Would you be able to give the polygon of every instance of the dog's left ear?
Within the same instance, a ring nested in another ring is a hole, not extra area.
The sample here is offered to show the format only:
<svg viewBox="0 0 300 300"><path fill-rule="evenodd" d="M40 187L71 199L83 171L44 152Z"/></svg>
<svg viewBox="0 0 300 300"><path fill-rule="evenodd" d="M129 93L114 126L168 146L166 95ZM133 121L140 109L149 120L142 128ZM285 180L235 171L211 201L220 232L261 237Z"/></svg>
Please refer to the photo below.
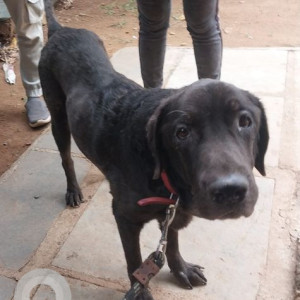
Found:
<svg viewBox="0 0 300 300"><path fill-rule="evenodd" d="M161 165L161 158L159 153L161 153L160 149L161 145L159 138L159 131L160 125L162 118L163 113L168 103L168 99L164 99L161 103L156 109L152 115L149 120L146 128L147 132L147 137L149 146L153 156L155 165L154 170L153 179L157 179L160 178L161 170L162 166Z"/></svg>
<svg viewBox="0 0 300 300"><path fill-rule="evenodd" d="M254 96L249 93L249 95L252 101L260 110L260 121L259 130L257 138L257 145L255 153L255 168L259 171L261 175L266 176L264 161L265 154L267 150L269 139L269 134L268 129L267 120L264 108L262 104L257 97Z"/></svg>

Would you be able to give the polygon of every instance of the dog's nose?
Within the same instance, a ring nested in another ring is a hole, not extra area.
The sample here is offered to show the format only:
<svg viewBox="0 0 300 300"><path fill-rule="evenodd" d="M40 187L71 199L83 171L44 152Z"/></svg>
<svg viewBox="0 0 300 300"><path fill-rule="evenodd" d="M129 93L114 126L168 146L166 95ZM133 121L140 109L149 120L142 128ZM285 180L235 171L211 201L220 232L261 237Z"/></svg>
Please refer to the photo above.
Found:
<svg viewBox="0 0 300 300"><path fill-rule="evenodd" d="M243 201L247 192L248 188L248 182L245 176L236 174L228 176L220 177L209 186L209 192L212 198L216 203L225 205L230 204L232 205L237 204Z"/></svg>

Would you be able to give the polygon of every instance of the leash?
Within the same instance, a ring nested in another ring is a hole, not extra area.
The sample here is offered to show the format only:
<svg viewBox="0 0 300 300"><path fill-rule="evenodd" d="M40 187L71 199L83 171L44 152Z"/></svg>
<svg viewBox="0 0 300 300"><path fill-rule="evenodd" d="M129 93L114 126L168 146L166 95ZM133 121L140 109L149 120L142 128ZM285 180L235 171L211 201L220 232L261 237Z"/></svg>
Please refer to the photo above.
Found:
<svg viewBox="0 0 300 300"><path fill-rule="evenodd" d="M166 260L165 253L166 255L168 230L175 217L176 211L180 198L172 187L168 179L167 174L163 170L161 177L166 187L169 191L171 193L169 198L157 197L152 197L139 200L138 203L141 206L156 204L168 205L166 212L165 220L163 221L161 229L162 234L160 239L156 250L148 256L148 257L141 265L138 269L134 271L133 275L137 280L131 287L129 291L125 295L121 300L134 300L139 295L140 295L144 288L147 288L151 279L158 273L165 263Z"/></svg>

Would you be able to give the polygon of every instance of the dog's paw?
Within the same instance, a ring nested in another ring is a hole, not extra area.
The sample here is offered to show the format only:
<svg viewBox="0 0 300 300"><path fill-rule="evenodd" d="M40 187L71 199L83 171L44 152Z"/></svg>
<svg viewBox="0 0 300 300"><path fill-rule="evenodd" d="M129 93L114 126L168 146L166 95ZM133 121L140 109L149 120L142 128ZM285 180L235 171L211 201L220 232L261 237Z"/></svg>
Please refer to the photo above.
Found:
<svg viewBox="0 0 300 300"><path fill-rule="evenodd" d="M189 289L193 289L193 286L197 286L206 285L207 281L202 271L203 267L189 263L185 262L181 262L177 267L171 270L177 280L185 287Z"/></svg>
<svg viewBox="0 0 300 300"><path fill-rule="evenodd" d="M81 203L84 203L83 196L80 190L79 191L69 190L68 188L66 195L65 194L66 205L68 206L75 207L79 207Z"/></svg>
<svg viewBox="0 0 300 300"><path fill-rule="evenodd" d="M154 300L154 299L151 294L149 290L145 288L144 288L142 292L137 296L136 295L135 300Z"/></svg>

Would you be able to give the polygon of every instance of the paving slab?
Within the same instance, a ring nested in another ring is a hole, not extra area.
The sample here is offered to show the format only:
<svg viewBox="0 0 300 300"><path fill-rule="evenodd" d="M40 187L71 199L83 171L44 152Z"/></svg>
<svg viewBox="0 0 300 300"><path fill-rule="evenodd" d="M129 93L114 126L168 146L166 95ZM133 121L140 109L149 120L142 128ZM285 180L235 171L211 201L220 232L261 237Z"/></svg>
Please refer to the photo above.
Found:
<svg viewBox="0 0 300 300"><path fill-rule="evenodd" d="M280 151L281 147L280 145L282 137L283 120L285 99L281 97L269 96L261 96L260 99L264 106L267 117L270 137L269 142L268 149L265 158L265 162L267 166L274 167L278 167L279 165ZM276 109L273 108L276 107Z"/></svg>
<svg viewBox="0 0 300 300"><path fill-rule="evenodd" d="M4 2L2 1L4 0L0 0L0 21L6 20L10 18L10 15L6 6Z"/></svg>
<svg viewBox="0 0 300 300"><path fill-rule="evenodd" d="M51 128L48 129L36 142L33 147L41 150L44 149L58 151L58 149L53 136ZM83 155L74 141L72 137L71 140L71 152L75 154L82 155Z"/></svg>
<svg viewBox="0 0 300 300"><path fill-rule="evenodd" d="M8 172L1 177L0 186L0 239L1 243L0 252L0 267L8 268L13 270L17 270L24 266L43 240L56 217L65 209L65 204L64 195L66 188L66 181L59 154L47 151L47 148L42 151L37 151L33 150L27 151L15 165L13 169ZM91 164L87 160L80 158L74 158L79 181L81 181L89 169Z"/></svg>
<svg viewBox="0 0 300 300"><path fill-rule="evenodd" d="M112 212L111 201L111 196L109 193L109 186L106 180L98 190L88 208L76 225L74 229L57 256L54 260L53 265L62 268L85 273L85 274L117 282L121 281L126 282L126 268L124 268L124 257L118 232Z"/></svg>
<svg viewBox="0 0 300 300"><path fill-rule="evenodd" d="M14 290L16 285L16 281L12 279L7 278L3 276L0 276L0 299L3 300L10 300L13 298Z"/></svg>
<svg viewBox="0 0 300 300"><path fill-rule="evenodd" d="M222 72L222 80L235 84L239 87L250 91L259 95L265 95L265 94L277 96L283 96L285 89L287 58L288 52L286 49L274 48L250 49L242 48L240 49L225 49L224 54Z"/></svg>
<svg viewBox="0 0 300 300"><path fill-rule="evenodd" d="M293 72L292 75L296 75L294 77L295 83L294 88L296 89L296 93L299 97L300 95L300 76L296 76L300 74L300 53L299 49L298 51L294 50L296 51L291 51L291 63L293 68Z"/></svg>
<svg viewBox="0 0 300 300"><path fill-rule="evenodd" d="M300 94L300 50L289 51L287 69L288 71L286 81L285 103L284 110L285 112L284 117L284 121L287 125L282 128L281 144L280 151L280 165L285 168L291 169L296 171L300 171L300 151L299 153L300 145Z"/></svg>
<svg viewBox="0 0 300 300"><path fill-rule="evenodd" d="M285 89L286 68L287 60L287 51L280 49L231 49L225 48L223 54L223 58L221 80L227 82L231 83L239 87L250 91L258 95L263 94L282 96ZM166 83L166 87L175 88L179 88L185 85L191 84L197 80L197 74L193 49L182 49L183 57L177 64L171 78Z"/></svg>
<svg viewBox="0 0 300 300"><path fill-rule="evenodd" d="M136 82L141 85L144 85L142 80L140 71L139 52L137 47L126 47L118 51L112 56L111 61L116 70L130 79ZM177 68L178 62L182 59L186 52L190 52L190 49L186 48L168 47L167 48L165 61L164 68L164 81L166 82L173 72Z"/></svg>
<svg viewBox="0 0 300 300"><path fill-rule="evenodd" d="M67 278L66 278L69 284L72 296L72 300L120 300L124 294L115 290L98 286L84 282ZM57 300L55 293L52 289L47 286L43 285L39 289L33 298L33 300Z"/></svg>
<svg viewBox="0 0 300 300"><path fill-rule="evenodd" d="M225 48L223 52L223 59L221 80L237 85L241 88L249 90L254 93L266 95L265 94L280 96L284 93L285 87L286 70L288 50L279 48L264 48L258 49L254 48L241 48L235 49ZM167 47L164 71L164 86L170 88L178 88L192 83L198 80L193 49L192 48L172 47ZM139 64L139 57L137 47L128 47L118 51L112 56L111 61L117 71L127 76L142 85ZM138 66L133 68L131 66Z"/></svg>
<svg viewBox="0 0 300 300"><path fill-rule="evenodd" d="M208 286L201 288L196 288L191 291L180 289L176 284L167 267L153 280L152 287L158 299L167 299L167 295L174 295L174 299L188 296L189 299L226 299L224 295L230 295L230 300L241 299L254 299L259 287L259 282L266 260L274 183L273 179L257 178L260 191L260 197L254 213L252 217L222 222L217 220L213 222L196 218L188 228L180 232L180 242L182 254L188 261L205 266L205 273L209 281ZM68 239L55 259L53 264L58 267L82 273L124 285L128 281L124 256L116 225L112 213L108 182L104 181L92 201L89 207L79 221ZM141 236L141 245L144 259L156 249L160 234L157 224L153 221L145 226Z"/></svg>

